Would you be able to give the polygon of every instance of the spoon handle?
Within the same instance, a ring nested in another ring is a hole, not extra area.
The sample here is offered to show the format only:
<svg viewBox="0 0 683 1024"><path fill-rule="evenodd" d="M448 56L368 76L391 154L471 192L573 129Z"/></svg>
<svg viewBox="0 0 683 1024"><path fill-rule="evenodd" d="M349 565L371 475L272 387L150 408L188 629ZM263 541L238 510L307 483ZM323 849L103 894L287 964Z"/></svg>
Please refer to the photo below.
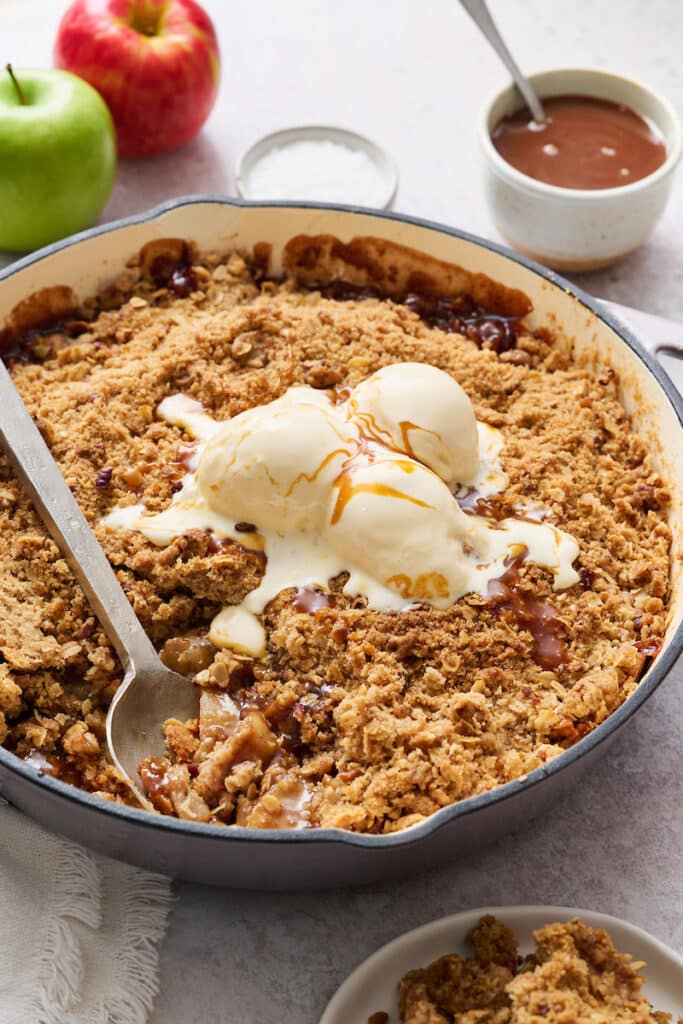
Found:
<svg viewBox="0 0 683 1024"><path fill-rule="evenodd" d="M93 610L118 654L126 672L138 671L152 659L157 662L157 655L123 591L112 568L24 403L16 390L4 364L0 359L0 441L18 477L33 501L44 523L82 588Z"/></svg>
<svg viewBox="0 0 683 1024"><path fill-rule="evenodd" d="M507 46L503 40L484 0L459 0L462 6L472 18L488 41L506 66L531 113L535 122L545 124L547 119L542 105L536 93L520 70Z"/></svg>

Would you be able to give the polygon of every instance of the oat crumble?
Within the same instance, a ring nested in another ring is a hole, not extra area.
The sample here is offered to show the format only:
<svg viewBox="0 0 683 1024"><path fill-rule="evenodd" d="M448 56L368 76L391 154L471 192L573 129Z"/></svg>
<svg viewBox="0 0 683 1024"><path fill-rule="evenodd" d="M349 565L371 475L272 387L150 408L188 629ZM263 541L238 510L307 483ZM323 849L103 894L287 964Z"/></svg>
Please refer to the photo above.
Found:
<svg viewBox="0 0 683 1024"><path fill-rule="evenodd" d="M642 993L644 963L635 961L630 955L617 951L606 931L589 927L577 917L566 923L549 924L534 932L536 951L525 957L518 956L517 940L512 930L490 915L485 915L466 937L475 954L470 959L454 954L445 955L425 967L408 972L399 983L399 1011L402 1024L577 1024L666 1024L672 1019L670 1014L654 1010ZM380 1011L370 1019L370 1024L388 1024L388 1015Z"/></svg>
<svg viewBox="0 0 683 1024"><path fill-rule="evenodd" d="M615 374L594 377L573 363L564 339L525 329L523 319L448 319L448 306L422 297L392 302L360 288L310 289L293 279L267 280L260 260L192 252L191 259L134 260L116 283L55 326L32 332L10 360L14 380L110 560L133 606L166 663L194 679L202 694L199 721L165 723L168 757L149 760L141 774L156 809L191 820L269 828L323 826L378 833L406 828L446 805L510 781L547 762L597 726L633 692L647 657L657 656L666 625L670 559L669 493L618 400ZM453 375L472 400L477 417L504 432L503 464L511 482L504 495L480 503L477 511L495 520L519 506L538 506L580 543L580 584L553 594L551 573L520 560L488 600L472 593L442 611L427 606L399 612L375 612L341 593L343 577L331 582L332 599L321 602L285 590L266 609L267 656L256 661L210 645L206 627L222 605L238 604L263 576L263 558L249 550L250 523L244 523L243 546L193 530L160 549L134 531L114 532L97 525L116 504L142 502L151 512L164 510L180 482L189 441L181 430L154 417L163 398L181 392L198 399L219 420L272 400L298 382L321 388L352 387L380 367L398 361L427 362ZM130 799L106 754L105 713L123 674L111 646L3 457L0 461L0 740L21 758L109 800ZM543 664L527 610L537 601L552 607L562 656Z"/></svg>

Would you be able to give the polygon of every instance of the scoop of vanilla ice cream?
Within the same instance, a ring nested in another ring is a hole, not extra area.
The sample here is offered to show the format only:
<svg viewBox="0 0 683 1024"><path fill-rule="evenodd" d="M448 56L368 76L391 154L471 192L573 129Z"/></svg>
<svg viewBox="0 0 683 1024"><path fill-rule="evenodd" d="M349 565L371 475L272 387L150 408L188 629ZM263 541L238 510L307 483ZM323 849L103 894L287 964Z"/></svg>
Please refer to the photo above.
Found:
<svg viewBox="0 0 683 1024"><path fill-rule="evenodd" d="M335 485L323 535L350 573L349 592L367 593L371 608L396 607L395 599L383 597L381 590L397 593L408 602L425 600L438 607L445 607L467 590L473 566L462 548L472 529L470 518L461 511L444 482L427 468L409 457L378 458L362 453L348 462Z"/></svg>
<svg viewBox="0 0 683 1024"><path fill-rule="evenodd" d="M364 434L411 456L430 468L450 487L469 482L476 474L479 461L477 425L471 402L461 387L446 373L432 366L419 363L397 363L379 370L355 387L348 401L349 414L359 425Z"/></svg>
<svg viewBox="0 0 683 1024"><path fill-rule="evenodd" d="M283 534L287 530L316 529L325 513L332 483L339 473L343 463L356 449L354 431L335 410L327 396L303 387L290 389L283 397L265 406L252 408L226 422L206 444L199 460L198 481L200 493L210 507L235 521L248 521L263 529L271 529Z"/></svg>

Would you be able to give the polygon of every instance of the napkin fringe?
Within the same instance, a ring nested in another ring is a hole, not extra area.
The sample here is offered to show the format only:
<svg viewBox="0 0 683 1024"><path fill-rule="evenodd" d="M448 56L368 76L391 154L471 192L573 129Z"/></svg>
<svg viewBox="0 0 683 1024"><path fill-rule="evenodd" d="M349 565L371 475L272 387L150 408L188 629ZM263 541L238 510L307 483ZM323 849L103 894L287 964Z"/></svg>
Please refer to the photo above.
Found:
<svg viewBox="0 0 683 1024"><path fill-rule="evenodd" d="M159 949L173 901L169 878L98 856L68 839L46 831L0 799L0 914L11 925L0 961L0 1024L147 1024L158 989Z"/></svg>
<svg viewBox="0 0 683 1024"><path fill-rule="evenodd" d="M97 866L91 856L83 849L67 840L55 839L56 855L54 859L57 866L54 877L50 912L45 915L45 940L43 954L33 962L34 982L31 986L31 1008L37 1024L63 1024L65 1015L79 998L83 980L83 963L80 944L72 922L79 921L94 928L99 927L101 920L101 912L99 900L100 878Z"/></svg>
<svg viewBox="0 0 683 1024"><path fill-rule="evenodd" d="M51 958L48 952L36 964L37 974L40 979L36 985L30 1002L37 1024L63 1024L66 1014L78 999L82 987L83 975L83 964L80 945L71 925L65 920L54 918L50 923L46 936L48 948L52 950Z"/></svg>
<svg viewBox="0 0 683 1024"><path fill-rule="evenodd" d="M71 917L93 928L99 928L102 920L100 895L101 879L99 869L92 856L84 849L66 840L62 840L62 858L55 879L55 888L54 909L61 918Z"/></svg>
<svg viewBox="0 0 683 1024"><path fill-rule="evenodd" d="M117 959L117 972L120 982L116 987L120 994L106 1005L106 1018L92 1024L147 1024L159 988L158 979L159 945L166 929L168 916L173 903L167 877L140 872L131 879L124 897L125 917L126 924L123 934L122 950Z"/></svg>

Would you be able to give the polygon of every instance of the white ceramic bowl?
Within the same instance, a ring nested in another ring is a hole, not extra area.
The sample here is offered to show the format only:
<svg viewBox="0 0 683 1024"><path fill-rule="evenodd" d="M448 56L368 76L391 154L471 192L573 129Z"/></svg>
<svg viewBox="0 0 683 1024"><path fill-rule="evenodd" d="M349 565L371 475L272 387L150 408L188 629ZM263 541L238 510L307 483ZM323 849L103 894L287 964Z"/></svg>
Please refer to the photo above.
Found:
<svg viewBox="0 0 683 1024"><path fill-rule="evenodd" d="M478 127L480 144L484 155L484 186L494 222L501 234L515 249L557 270L570 271L592 270L611 265L635 249L647 238L663 210L673 182L673 173L681 155L681 126L678 116L668 101L647 87L625 76L594 69L569 68L545 71L529 76L541 99L558 95L588 95L626 105L655 124L665 140L667 155L665 162L653 173L633 183L609 189L587 190L563 188L539 181L519 171L501 157L491 141L491 132L501 118L521 108L521 99L512 84L498 93L482 109Z"/></svg>
<svg viewBox="0 0 683 1024"><path fill-rule="evenodd" d="M252 174L261 160L275 150L301 142L319 142L332 143L357 153L364 154L371 162L377 174L376 192L370 195L366 194L367 184L362 180L358 182L346 182L344 202L387 209L392 203L398 186L398 173L396 165L390 155L376 143L363 135L332 126L300 126L271 133L258 140L243 153L236 164L236 186L239 194L243 199L260 201L275 198L294 201L298 198L326 201L328 197L323 194L329 189L329 182L318 182L317 188L300 181L293 190L291 185L284 184L278 197L261 194L253 187ZM296 194L299 190L310 193L303 196ZM316 181L315 168L310 174Z"/></svg>
<svg viewBox="0 0 683 1024"><path fill-rule="evenodd" d="M552 922L565 922L579 916L588 926L607 930L617 948L646 963L643 973L647 980L642 991L655 1008L676 1015L680 1013L683 984L683 958L651 935L621 919L587 910L552 906L510 906L481 908L466 911L431 922L402 935L383 947L358 966L337 991L325 1010L319 1024L366 1024L371 1014L380 1011L389 1013L389 1024L398 1024L397 983L408 970L428 964L438 957L451 953L467 956L472 954L465 942L465 935L486 914L492 914L513 929L518 939L521 953L526 954L534 951L533 932Z"/></svg>

